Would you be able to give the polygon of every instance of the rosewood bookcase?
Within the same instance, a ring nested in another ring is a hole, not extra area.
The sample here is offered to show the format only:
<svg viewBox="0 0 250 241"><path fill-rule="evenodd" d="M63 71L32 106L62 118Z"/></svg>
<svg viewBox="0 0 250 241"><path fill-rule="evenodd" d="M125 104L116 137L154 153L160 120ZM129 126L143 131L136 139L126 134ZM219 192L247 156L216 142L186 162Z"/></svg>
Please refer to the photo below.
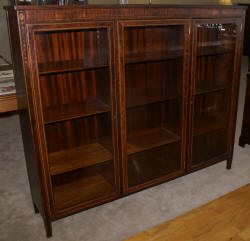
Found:
<svg viewBox="0 0 250 241"><path fill-rule="evenodd" d="M123 196L227 159L227 168L231 168L233 149L240 67L242 48L245 8L237 6L178 6L156 5L70 5L66 6L48 5L38 5L6 7L8 18L13 60L17 82L17 94L27 167L35 211L42 214L48 236L52 235L52 221Z"/></svg>

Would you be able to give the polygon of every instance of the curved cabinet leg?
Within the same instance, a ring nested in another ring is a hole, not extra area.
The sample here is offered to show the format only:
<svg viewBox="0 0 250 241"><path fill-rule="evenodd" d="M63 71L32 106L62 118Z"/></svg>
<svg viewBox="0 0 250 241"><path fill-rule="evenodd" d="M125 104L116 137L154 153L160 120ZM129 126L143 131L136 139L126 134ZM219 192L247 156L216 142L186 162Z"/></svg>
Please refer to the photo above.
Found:
<svg viewBox="0 0 250 241"><path fill-rule="evenodd" d="M227 161L227 169L231 169L232 165L232 158L228 158Z"/></svg>

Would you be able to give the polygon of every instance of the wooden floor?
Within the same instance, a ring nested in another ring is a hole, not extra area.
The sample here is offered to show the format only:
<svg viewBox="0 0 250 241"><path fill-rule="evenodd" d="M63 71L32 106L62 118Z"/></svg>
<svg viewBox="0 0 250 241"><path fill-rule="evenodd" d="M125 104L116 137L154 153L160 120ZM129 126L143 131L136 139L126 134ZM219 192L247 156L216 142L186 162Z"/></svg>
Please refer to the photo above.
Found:
<svg viewBox="0 0 250 241"><path fill-rule="evenodd" d="M250 241L250 184L249 184L241 188L209 203L201 207L195 209L181 216L146 231L126 240L127 241Z"/></svg>

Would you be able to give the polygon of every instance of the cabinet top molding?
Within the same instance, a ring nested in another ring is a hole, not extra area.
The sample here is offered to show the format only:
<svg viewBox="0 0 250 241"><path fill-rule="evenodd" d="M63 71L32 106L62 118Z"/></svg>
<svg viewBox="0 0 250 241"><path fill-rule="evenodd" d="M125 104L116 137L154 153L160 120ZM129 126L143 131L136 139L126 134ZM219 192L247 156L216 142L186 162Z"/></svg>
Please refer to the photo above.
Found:
<svg viewBox="0 0 250 241"><path fill-rule="evenodd" d="M90 19L102 20L143 19L161 18L168 19L198 19L221 18L244 18L246 6L230 5L175 5L153 4L109 4L101 5L79 4L72 4L60 6L58 5L17 5L4 7L9 12L23 12L24 23L30 24L49 23L54 21L61 22L68 22L73 20L78 21Z"/></svg>
<svg viewBox="0 0 250 241"><path fill-rule="evenodd" d="M203 8L201 9L208 8L226 8L241 9L245 9L248 7L244 5L227 4L229 5L221 4L212 4L208 5L202 4L185 4L187 5L179 4L159 4L155 3L147 4L138 4L116 3L108 3L108 2L104 4L100 2L100 4L76 3L71 3L62 5L58 4L48 4L50 3L44 4L35 3L27 4L19 4L12 6L5 6L6 9L13 8L17 10L32 9L51 9L58 8L62 9L73 8L135 8L133 7L140 8Z"/></svg>

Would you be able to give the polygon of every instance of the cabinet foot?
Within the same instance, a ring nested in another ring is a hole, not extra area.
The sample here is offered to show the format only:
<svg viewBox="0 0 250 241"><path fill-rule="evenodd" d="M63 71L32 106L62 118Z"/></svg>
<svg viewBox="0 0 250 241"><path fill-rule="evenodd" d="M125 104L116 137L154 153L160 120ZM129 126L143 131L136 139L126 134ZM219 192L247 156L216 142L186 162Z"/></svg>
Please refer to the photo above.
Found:
<svg viewBox="0 0 250 241"><path fill-rule="evenodd" d="M232 158L228 158L230 159L227 159L227 169L231 169L232 165Z"/></svg>
<svg viewBox="0 0 250 241"><path fill-rule="evenodd" d="M246 142L245 142L243 137L240 137L239 140L239 146L243 147L244 148L246 144Z"/></svg>
<svg viewBox="0 0 250 241"><path fill-rule="evenodd" d="M34 210L36 214L40 212L39 211L35 203L33 203Z"/></svg>
<svg viewBox="0 0 250 241"><path fill-rule="evenodd" d="M47 238L53 237L52 236L52 225L50 221L48 221L44 220L45 230L46 228L46 234Z"/></svg>

